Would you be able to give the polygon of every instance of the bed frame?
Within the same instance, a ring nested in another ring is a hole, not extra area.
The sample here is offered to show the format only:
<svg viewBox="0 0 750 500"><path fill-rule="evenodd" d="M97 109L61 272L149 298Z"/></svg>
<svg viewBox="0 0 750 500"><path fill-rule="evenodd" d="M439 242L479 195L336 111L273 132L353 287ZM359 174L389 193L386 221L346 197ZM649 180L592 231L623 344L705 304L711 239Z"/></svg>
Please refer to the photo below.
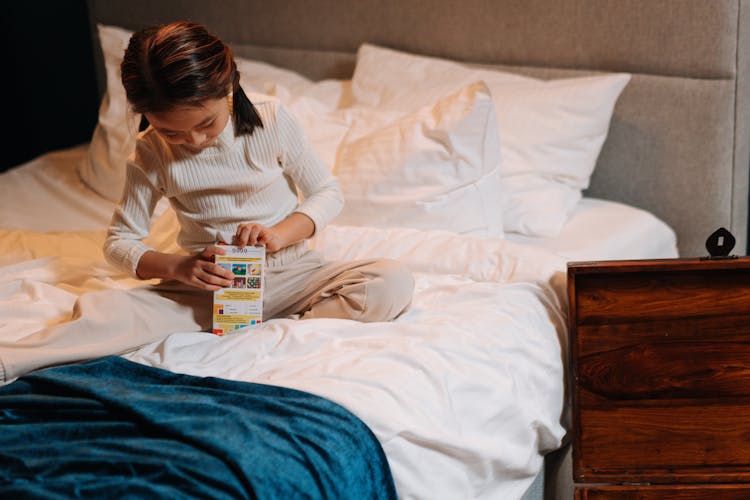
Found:
<svg viewBox="0 0 750 500"><path fill-rule="evenodd" d="M332 0L285 0L279 3L256 0L226 0L207 2L200 0L88 0L91 21L133 29L178 19L201 21L232 45L237 55L291 68L314 79L351 77L357 48L364 41L403 50L512 70L532 76L550 78L613 71L633 73L633 77L620 98L587 195L622 202L651 211L676 229L681 256L706 256L705 238L720 226L730 229L738 241L734 253L745 255L747 243L750 148L750 46L750 0L521 0L465 0L460 3L436 0L361 0L349 3ZM99 55L99 89L105 89L103 66Z"/></svg>

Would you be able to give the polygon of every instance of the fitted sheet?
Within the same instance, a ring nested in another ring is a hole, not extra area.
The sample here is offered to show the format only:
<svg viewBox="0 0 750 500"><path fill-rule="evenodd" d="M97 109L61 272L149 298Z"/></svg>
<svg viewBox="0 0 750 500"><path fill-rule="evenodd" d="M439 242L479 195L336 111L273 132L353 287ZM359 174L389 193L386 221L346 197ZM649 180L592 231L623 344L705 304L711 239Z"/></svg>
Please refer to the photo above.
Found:
<svg viewBox="0 0 750 500"><path fill-rule="evenodd" d="M107 228L116 204L93 191L82 181L78 173L78 166L88 151L88 143L77 146L47 153L0 174L0 229L24 230L45 232L54 231L97 231ZM158 206L155 215L161 215L168 206L165 199Z"/></svg>
<svg viewBox="0 0 750 500"><path fill-rule="evenodd" d="M548 250L562 256L571 261L612 260L674 258L678 256L677 241L674 230L650 212L617 202L593 198L582 198L571 217L559 235L553 238L535 238L507 232L506 237L511 241Z"/></svg>
<svg viewBox="0 0 750 500"><path fill-rule="evenodd" d="M77 171L77 166L87 152L87 144L48 153L0 174L0 228L39 231L91 231L100 230L107 227L115 204L92 191L81 180Z"/></svg>

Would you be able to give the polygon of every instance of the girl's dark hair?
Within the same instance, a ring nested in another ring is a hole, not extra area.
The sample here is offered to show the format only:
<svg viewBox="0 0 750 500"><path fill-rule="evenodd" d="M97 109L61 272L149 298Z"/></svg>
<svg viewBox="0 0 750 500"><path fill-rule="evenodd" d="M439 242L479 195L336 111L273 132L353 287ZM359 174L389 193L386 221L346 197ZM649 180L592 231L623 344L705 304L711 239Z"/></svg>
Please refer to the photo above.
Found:
<svg viewBox="0 0 750 500"><path fill-rule="evenodd" d="M187 20L149 28L132 34L121 65L121 78L128 102L136 113L159 112L179 106L195 106L207 99L221 99L232 93L234 135L251 134L256 126L263 127L259 114L240 86L240 77L231 49L202 25ZM140 130L146 127L148 122L142 117Z"/></svg>

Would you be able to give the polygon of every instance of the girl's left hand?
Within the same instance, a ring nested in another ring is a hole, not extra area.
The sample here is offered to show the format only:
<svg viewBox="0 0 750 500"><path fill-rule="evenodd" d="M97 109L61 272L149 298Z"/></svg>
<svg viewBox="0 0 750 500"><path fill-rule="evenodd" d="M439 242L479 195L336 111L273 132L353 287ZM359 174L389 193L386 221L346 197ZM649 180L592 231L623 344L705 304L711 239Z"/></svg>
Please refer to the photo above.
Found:
<svg viewBox="0 0 750 500"><path fill-rule="evenodd" d="M234 244L242 247L248 245L265 245L267 252L275 252L283 247L283 241L281 235L274 228L270 228L260 224L254 223L243 223L238 226L234 239Z"/></svg>

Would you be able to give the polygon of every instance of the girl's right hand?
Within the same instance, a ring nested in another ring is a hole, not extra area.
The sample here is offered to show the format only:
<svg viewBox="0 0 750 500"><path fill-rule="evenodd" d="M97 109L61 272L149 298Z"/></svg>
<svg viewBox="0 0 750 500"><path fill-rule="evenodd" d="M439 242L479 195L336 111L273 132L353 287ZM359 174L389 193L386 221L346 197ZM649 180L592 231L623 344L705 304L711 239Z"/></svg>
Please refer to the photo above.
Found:
<svg viewBox="0 0 750 500"><path fill-rule="evenodd" d="M200 253L187 256L181 256L177 262L173 272L173 278L184 283L206 290L213 291L218 290L219 288L231 286L234 277L231 271L213 262L214 255L225 255L225 250L220 247L211 245L207 247Z"/></svg>

